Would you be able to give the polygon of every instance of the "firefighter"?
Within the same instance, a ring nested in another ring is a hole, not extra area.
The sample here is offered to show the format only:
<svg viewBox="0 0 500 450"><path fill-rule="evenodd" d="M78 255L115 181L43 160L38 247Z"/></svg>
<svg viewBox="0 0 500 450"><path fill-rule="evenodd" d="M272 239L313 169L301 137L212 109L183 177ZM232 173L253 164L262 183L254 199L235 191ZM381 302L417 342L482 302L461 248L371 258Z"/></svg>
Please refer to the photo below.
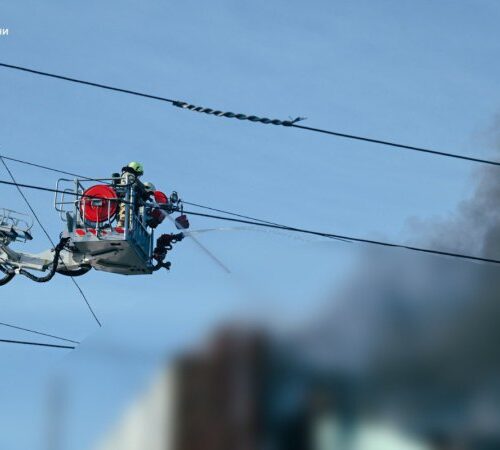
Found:
<svg viewBox="0 0 500 450"><path fill-rule="evenodd" d="M157 204L158 206L151 208L148 213L147 225L154 229L155 228L164 221L167 216L169 207L169 200L166 194L155 189L151 192L153 196L153 202Z"/></svg>
<svg viewBox="0 0 500 450"><path fill-rule="evenodd" d="M153 183L147 182L142 185L143 189L138 195L137 198L139 205L139 215L140 219L143 223L147 224L149 215L150 215L150 211L149 202L153 200L154 201L153 195L156 189Z"/></svg>
<svg viewBox="0 0 500 450"><path fill-rule="evenodd" d="M137 213L139 204L139 200L142 196L144 191L144 186L139 179L144 173L143 164L134 161L129 163L128 165L122 168L121 176L119 184L121 188L119 191L122 197L125 197L127 190L130 189L136 195L133 195L134 205L131 205L133 213ZM119 207L117 227L125 227L126 204L122 202Z"/></svg>
<svg viewBox="0 0 500 450"><path fill-rule="evenodd" d="M149 208L146 218L146 224L150 227L154 229L164 221L168 214L178 210L180 200L179 200L176 192L173 192L170 198L164 193L157 190L152 191L153 197L153 201L156 205ZM181 213L181 215L177 217L174 221L176 228L183 230L188 229L190 225L187 216ZM151 189L151 186L147 187Z"/></svg>
<svg viewBox="0 0 500 450"><path fill-rule="evenodd" d="M150 182L147 182L143 184L144 188L144 191L142 195L142 199L143 201L147 201L151 199L152 196L154 196L154 192L156 191L156 188L154 184Z"/></svg>

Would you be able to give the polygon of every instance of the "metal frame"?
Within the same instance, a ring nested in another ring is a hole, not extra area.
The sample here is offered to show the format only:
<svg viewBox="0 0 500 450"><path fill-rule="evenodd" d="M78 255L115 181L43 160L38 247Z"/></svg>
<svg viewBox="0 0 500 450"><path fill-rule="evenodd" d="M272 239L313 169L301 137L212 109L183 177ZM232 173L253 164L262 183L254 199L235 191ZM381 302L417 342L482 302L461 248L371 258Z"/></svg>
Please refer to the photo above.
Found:
<svg viewBox="0 0 500 450"><path fill-rule="evenodd" d="M0 231L8 232L12 233L12 240L21 242L25 242L32 239L31 234L31 230L34 224L33 218L27 214L18 212L7 208L0 208Z"/></svg>
<svg viewBox="0 0 500 450"><path fill-rule="evenodd" d="M59 178L56 184L54 203L54 207L59 214L62 221L67 222L67 218L66 214L70 211L64 205L73 205L72 212L79 225L86 229L89 228L84 219L84 214L81 213L80 208L80 202L86 189L87 189L83 183L100 182L107 184L115 179L111 178L103 178L90 180L82 179L73 179ZM101 223L110 223L112 219L109 208L109 201L108 204L108 214L107 219ZM63 188L62 183L70 183L74 185L72 188ZM66 194L71 195L75 200L66 201ZM96 226L91 228L101 229L100 223L96 223ZM121 199L117 199L117 203L121 202Z"/></svg>
<svg viewBox="0 0 500 450"><path fill-rule="evenodd" d="M125 275L151 274L154 270L152 259L154 233L146 224L148 208L141 204L137 208L133 207L137 190L133 184L112 186L118 191L119 198L115 201L125 203L125 222L122 230L116 227L117 213L111 214L110 201L105 220L95 223L85 222L85 209L87 202L81 202L86 188L100 182L108 184L115 179L105 178L94 180L60 178L57 182L54 206L62 220L67 223L67 228L62 234L62 238L69 238L69 246L63 248L59 256L65 268L70 271L79 269L82 265L91 266L95 269ZM0 263L20 273L25 269L44 271L49 269L54 260L54 248L37 254L19 252L9 248L9 244L16 241L25 242L32 239L30 232L33 226L33 220L29 215L6 209L0 209Z"/></svg>
<svg viewBox="0 0 500 450"><path fill-rule="evenodd" d="M154 245L154 230L149 230L146 224L146 208L142 208L137 213L133 211L130 205L135 203L135 191L132 186L122 185L112 186L118 190L125 189L124 195L123 199L116 200L118 204L123 201L125 204L125 222L123 228L123 233L119 233L120 237L116 236L116 214L112 216L110 210L110 203L108 200L108 213L106 219L101 222L97 222L91 225L85 221L85 210L81 211L80 208L81 200L86 189L97 182L100 182L108 184L116 179L110 178L102 178L90 180L82 179L73 179L60 178L56 184L56 193L54 199L54 207L64 222L68 222L67 215L71 214L75 221L75 228L84 229L86 233L91 229L96 231L95 237L101 240L107 240L108 233L113 236L108 239L115 241L120 238L126 241L132 242L137 249L140 250L144 258L150 261ZM74 196L74 200L67 200L68 195ZM100 234L99 231L106 231L106 235ZM71 187L66 186L71 183ZM85 202L82 207L85 208Z"/></svg>

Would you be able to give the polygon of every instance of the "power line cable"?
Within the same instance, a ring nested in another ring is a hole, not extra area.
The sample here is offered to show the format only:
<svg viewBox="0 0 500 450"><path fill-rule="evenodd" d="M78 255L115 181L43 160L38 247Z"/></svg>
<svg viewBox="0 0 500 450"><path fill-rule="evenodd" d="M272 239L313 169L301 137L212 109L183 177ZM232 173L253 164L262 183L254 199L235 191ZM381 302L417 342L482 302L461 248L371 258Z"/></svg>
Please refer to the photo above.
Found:
<svg viewBox="0 0 500 450"><path fill-rule="evenodd" d="M96 178L92 178L85 176L50 167L27 161L18 159L4 155L0 154L0 158L11 161L30 166L50 171L61 174L72 176L79 178L85 179L89 181L102 181Z"/></svg>
<svg viewBox="0 0 500 450"><path fill-rule="evenodd" d="M262 221L261 219L253 220L247 220L214 215L191 211L183 211L183 213L204 217L258 226L272 228L313 235L345 241L357 242L395 248L399 248L414 251L444 256L448 256L462 259L489 263L500 264L500 260L480 257L459 253L448 252L392 243L355 237L350 236L323 232L277 224L275 226L272 222ZM0 180L0 184L12 185L32 189L54 192L63 192L58 190L25 184L21 184Z"/></svg>
<svg viewBox="0 0 500 450"><path fill-rule="evenodd" d="M408 150L429 154L436 156L446 157L478 163L500 166L500 162L496 161L483 159L421 147L402 144L395 142L372 138L368 137L301 125L296 123L305 119L301 117L288 120L271 119L254 115L249 115L219 110L191 104L182 101L174 100L169 98L111 86L41 71L25 67L3 63L0 63L0 67L21 71L33 74L57 79L104 89L151 99L170 103L174 106L195 112L222 117L274 125L296 128L312 132L320 133L343 138Z"/></svg>
<svg viewBox="0 0 500 450"><path fill-rule="evenodd" d="M42 332L31 329L25 328L18 326L2 322L0 322L0 325L6 327L28 332L30 333L44 336L49 337L60 340L70 342L75 344L79 344L79 342L74 340L65 338L58 336Z"/></svg>
<svg viewBox="0 0 500 450"><path fill-rule="evenodd" d="M23 341L16 340L0 339L0 343L15 344L23 345L36 346L53 348L62 349L72 349L72 350L76 348L76 346L63 345L53 344L43 343L39 342Z"/></svg>
<svg viewBox="0 0 500 450"><path fill-rule="evenodd" d="M203 244L191 233L187 232L185 235L191 238L196 245L210 258L213 262L227 274L231 274L232 272L218 257ZM169 215L167 215L168 219L175 225L175 220Z"/></svg>
<svg viewBox="0 0 500 450"><path fill-rule="evenodd" d="M55 247L55 244L51 237L39 218L37 214L31 205L29 201L22 191L16 180L4 159L0 156L0 160L4 166L11 178L13 183L15 183L17 189L19 193L32 213L35 219L42 230L53 247ZM83 299L92 315L100 328L102 325L95 313L88 300L85 294L79 284L73 277L70 278ZM63 260L60 258L63 265L65 265Z"/></svg>
<svg viewBox="0 0 500 450"><path fill-rule="evenodd" d="M0 184L8 185L18 187L24 188L46 192L60 194L71 195L80 198L97 199L102 200L102 197L72 192L59 190L51 188L46 187L27 184L12 182L5 180L0 180ZM126 201L122 199L115 199L122 203L131 205L132 203ZM113 199L107 199L110 201L116 201Z"/></svg>
<svg viewBox="0 0 500 450"><path fill-rule="evenodd" d="M173 103L174 100L159 96L147 94L136 91L125 89L115 87L98 83L86 81L69 77L64 76L40 71L28 68L4 63L0 63L1 67L18 70L34 74L53 78L72 82L90 86L113 91L129 94L152 99L157 100Z"/></svg>
<svg viewBox="0 0 500 450"><path fill-rule="evenodd" d="M407 145L394 142L376 139L357 135L347 134L324 129L310 127L296 124L292 124L291 127L309 131L316 132L339 137L348 139L355 140L397 148L425 153L440 156L453 158L473 162L497 166L500 166L500 162L451 153L439 151L427 148Z"/></svg>
<svg viewBox="0 0 500 450"><path fill-rule="evenodd" d="M287 226L274 222L236 213L229 211L211 207L206 206L195 203L189 202L182 200L182 203L188 205L200 208L233 216L233 217L237 217L258 222L283 228L287 229ZM330 237L331 239L340 240L345 242L349 242L348 240L344 239Z"/></svg>
<svg viewBox="0 0 500 450"><path fill-rule="evenodd" d="M236 213L225 210L215 208L206 206L199 204L182 200L183 204L192 206L212 211L227 214L232 216L250 220L256 221L267 224L280 226L284 226L277 223L266 220L256 218L249 216Z"/></svg>
<svg viewBox="0 0 500 450"><path fill-rule="evenodd" d="M42 230L53 247L55 247L55 244L48 232L41 222L37 214L31 205L27 198L22 191L13 174L1 156L0 159L12 180L12 184L15 185L19 193L30 210L38 224Z"/></svg>
<svg viewBox="0 0 500 450"><path fill-rule="evenodd" d="M35 163L10 157L0 154L0 158L35 167L54 172L86 179L90 181L99 181L101 180L77 174L60 169L42 165ZM273 225L280 225L280 224L266 220L265 220L228 211L202 205L195 203L182 200L184 204L204 209L222 213L250 220L252 220ZM4 184L23 187L55 193L64 193L68 195L72 195L72 193L55 189L17 183L11 183L0 179L0 184ZM100 197L89 196L78 194L73 194L80 197L98 198Z"/></svg>
<svg viewBox="0 0 500 450"><path fill-rule="evenodd" d="M491 263L500 264L500 260L496 259L485 258L459 253L448 252L405 245L386 242L355 237L350 236L323 232L300 228L285 226L279 226L267 224L259 222L214 215L188 211L183 211L187 214L209 218L247 224L264 227L275 228L307 234L356 242L394 248L399 248L419 252L443 256L448 256L467 260Z"/></svg>

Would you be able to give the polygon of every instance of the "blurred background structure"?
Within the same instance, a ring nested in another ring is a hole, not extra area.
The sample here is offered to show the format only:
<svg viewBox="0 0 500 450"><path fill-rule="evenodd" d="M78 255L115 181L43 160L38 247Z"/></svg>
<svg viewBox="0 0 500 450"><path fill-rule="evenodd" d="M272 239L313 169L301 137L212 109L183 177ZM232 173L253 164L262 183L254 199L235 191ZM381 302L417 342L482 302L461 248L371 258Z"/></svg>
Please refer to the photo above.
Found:
<svg viewBox="0 0 500 450"><path fill-rule="evenodd" d="M500 445L500 437L497 428L486 430L471 422L465 410L457 410L459 397L445 397L443 392L429 392L432 386L406 389L397 383L392 387L389 379L377 385L372 379L335 370L328 370L307 362L297 354L289 340L274 339L260 330L241 329L233 326L220 329L202 348L179 357L159 371L145 391L129 405L110 430L101 439L95 450L137 450L147 448L153 450L260 450L443 450L462 449L494 450Z"/></svg>
<svg viewBox="0 0 500 450"><path fill-rule="evenodd" d="M133 402L96 450L137 450L147 448L153 450L177 449L182 450L231 450L281 449L286 450L369 449L384 448L388 450L414 450L427 448L390 428L359 423L354 409L355 391L342 380L304 365L276 346L270 338L260 331L228 327L217 332L202 349L182 356L160 371L146 391Z"/></svg>
<svg viewBox="0 0 500 450"><path fill-rule="evenodd" d="M500 278L497 267L429 257L414 258L404 253L395 256L389 253L369 250L339 291L331 294L334 300L326 303L297 326L282 333L271 326L257 328L242 324L217 328L197 349L172 360L148 394L137 400L111 434L112 438L101 450L118 450L114 440L134 441L126 437L140 428L145 439L163 432L160 448L187 450L271 449L282 450L375 450L492 450L500 448L500 358L496 344L500 338ZM443 241L486 256L500 254L500 178L494 168L481 171L475 194L462 202L450 219L440 222L414 223L424 242ZM162 405L162 416L144 405ZM136 448L144 448L145 441L138 442ZM474 237L466 242L463 236Z"/></svg>
<svg viewBox="0 0 500 450"><path fill-rule="evenodd" d="M492 450L500 448L500 279L498 267L383 249L377 251L346 242L222 226L207 218L192 218L192 230L218 229L199 238L232 271L229 276L188 239L172 253L173 271L144 279L114 278L95 272L81 279L81 287L104 327L100 328L69 279L58 276L47 286L20 279L0 289L1 321L66 337L80 343L74 351L5 344L0 347L0 450L262 449L267 450ZM281 118L307 116L307 125L499 161L500 2L496 0L428 1L374 0L295 2L284 0L231 1L89 0L82 2L0 0L0 29L10 29L0 36L0 61L231 111ZM167 192L177 189L185 200L300 227L500 259L500 179L497 166L482 170L478 164L292 129L196 114L156 101L1 68L0 73L0 154L93 177L108 176L130 161L142 161L146 179ZM48 192L25 192L53 239L62 229ZM8 164L19 182L53 188L58 175L14 162ZM13 186L0 186L0 207L18 209L22 203ZM26 331L2 326L2 339L26 339ZM47 249L42 230L35 227L31 251Z"/></svg>

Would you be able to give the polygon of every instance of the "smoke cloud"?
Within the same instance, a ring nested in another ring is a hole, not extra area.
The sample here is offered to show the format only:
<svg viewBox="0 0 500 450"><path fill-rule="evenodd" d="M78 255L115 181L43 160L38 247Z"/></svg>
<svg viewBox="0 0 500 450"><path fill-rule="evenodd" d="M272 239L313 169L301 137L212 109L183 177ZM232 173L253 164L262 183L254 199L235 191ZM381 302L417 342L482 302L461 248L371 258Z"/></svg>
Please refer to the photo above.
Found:
<svg viewBox="0 0 500 450"><path fill-rule="evenodd" d="M381 410L389 409L412 427L428 431L437 429L452 434L490 435L499 433L497 425L500 419L500 266L389 250L368 249L359 265L341 291L335 294L330 306L310 324L298 340L305 348L311 363L362 382L364 399ZM452 216L439 220L425 220L411 219L408 224L413 243L446 251L462 252L488 258L500 259L500 168L484 167L478 170L477 184L472 196L459 204Z"/></svg>

